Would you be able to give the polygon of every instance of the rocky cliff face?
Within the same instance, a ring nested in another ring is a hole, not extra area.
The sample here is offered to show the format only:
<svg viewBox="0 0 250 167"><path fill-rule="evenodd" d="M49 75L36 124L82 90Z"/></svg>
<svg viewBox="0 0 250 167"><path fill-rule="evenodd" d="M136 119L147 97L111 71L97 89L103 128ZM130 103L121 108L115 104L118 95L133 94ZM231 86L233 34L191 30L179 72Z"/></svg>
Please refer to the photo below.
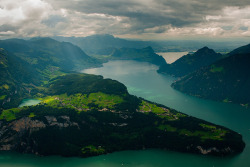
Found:
<svg viewBox="0 0 250 167"><path fill-rule="evenodd" d="M2 120L0 123L1 127L0 132L0 141L1 145L0 146L0 150L9 150L7 151L14 150L22 150L22 152L32 153L39 154L35 149L36 145L36 141L29 138L31 134L38 131L49 127L66 128L71 126L75 126L78 127L78 124L75 122L71 122L69 117L67 116L53 117L55 116L44 116L43 118L44 120L33 119L29 117L24 117L20 119L13 121L9 123L4 123ZM59 122L58 123L57 119L61 119L63 121Z"/></svg>

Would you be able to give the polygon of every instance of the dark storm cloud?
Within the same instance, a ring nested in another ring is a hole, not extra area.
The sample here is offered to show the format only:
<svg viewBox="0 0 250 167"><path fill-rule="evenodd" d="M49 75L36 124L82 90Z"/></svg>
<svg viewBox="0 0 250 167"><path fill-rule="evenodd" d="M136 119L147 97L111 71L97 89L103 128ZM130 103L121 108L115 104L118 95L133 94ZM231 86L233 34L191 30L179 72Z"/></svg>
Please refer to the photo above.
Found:
<svg viewBox="0 0 250 167"><path fill-rule="evenodd" d="M175 27L182 27L187 26L198 23L203 21L206 15L215 15L219 13L223 7L228 6L245 6L250 4L243 0L224 0L222 1L214 0L156 0L152 1L148 0L108 0L78 0L72 1L54 0L50 1L53 6L59 8L63 7L68 9L75 10L85 13L101 13L114 16L120 16L129 18L129 24L131 24L131 30L136 31L136 30L141 31L145 29L150 28L157 26L167 25L171 25Z"/></svg>
<svg viewBox="0 0 250 167"><path fill-rule="evenodd" d="M247 31L248 29L248 27L243 26L238 29L241 30Z"/></svg>
<svg viewBox="0 0 250 167"><path fill-rule="evenodd" d="M181 6L174 1L173 2L174 7L165 4L161 2L153 1L126 1L122 0L120 1L110 0L96 1L90 0L78 1L66 2L58 0L51 3L56 7L60 8L63 7L68 9L75 10L81 12L90 14L91 13L101 13L114 16L118 16L125 17L129 18L129 24L131 24L132 28L131 30L136 30L136 29L140 30L150 28L157 26L166 25L172 24L171 25L179 27L195 23L201 21L202 17L194 17L193 13L189 13L191 12L183 9L176 11L174 6Z"/></svg>
<svg viewBox="0 0 250 167"><path fill-rule="evenodd" d="M58 23L62 22L66 22L67 21L64 17L57 15L53 15L49 16L49 18L42 21L42 23L48 26L49 27L55 27Z"/></svg>
<svg viewBox="0 0 250 167"><path fill-rule="evenodd" d="M161 34L175 35L182 34L192 35L201 34L214 35L227 34L241 34L246 35L250 34L250 4L245 0L225 0L221 1L215 0L1 0L0 9L0 34L7 35L12 35L13 37L26 36L51 36L55 35L76 36L83 36L101 33L107 33L117 35L134 36L138 34L142 36L146 34L162 36Z"/></svg>
<svg viewBox="0 0 250 167"><path fill-rule="evenodd" d="M6 25L8 24L4 25L1 25L0 28L0 37L10 37L14 34L16 33L17 29L17 27L10 25Z"/></svg>
<svg viewBox="0 0 250 167"><path fill-rule="evenodd" d="M0 27L0 31L4 32L5 31L14 31L18 28L16 27L11 25L5 24L6 25L1 25Z"/></svg>

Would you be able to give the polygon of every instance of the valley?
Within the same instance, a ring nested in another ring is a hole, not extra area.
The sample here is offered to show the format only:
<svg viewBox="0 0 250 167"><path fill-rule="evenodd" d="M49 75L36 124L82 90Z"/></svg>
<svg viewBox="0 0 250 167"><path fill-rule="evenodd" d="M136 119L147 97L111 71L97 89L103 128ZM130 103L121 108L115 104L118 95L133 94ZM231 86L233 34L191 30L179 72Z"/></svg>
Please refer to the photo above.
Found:
<svg viewBox="0 0 250 167"><path fill-rule="evenodd" d="M119 69L115 69L116 65L111 68L105 74L105 68L98 68L82 70L84 72L104 75L111 74L111 79L104 79L100 76L89 75L66 71L67 66L56 66L58 72L52 75L48 73L47 77L43 77L44 73L38 70L33 72L37 78L43 78L41 83L31 84L27 90L27 85L21 84L19 89L27 91L21 98L19 96L19 101L24 98L35 98L41 102L37 105L18 108L6 108L2 110L0 116L4 138L1 148L3 150L17 150L24 153L33 153L39 155L81 156L82 157L94 156L118 151L156 148L173 150L183 152L218 155L227 155L242 152L245 145L240 134L217 124L221 124L221 122L214 124L193 117L186 114L190 112L183 110L181 113L173 109L148 100L158 101L157 99L165 96L162 92L155 93L148 97L153 88L143 89L140 95L140 90L145 83L141 83L144 75L147 76L147 84L156 85L155 80L150 80L155 77L148 75L153 72L156 78L166 80L166 76L162 76L156 73L157 67L148 63L153 63L151 60L147 62L147 58L135 61L131 57L126 60L114 60L103 64L117 63ZM128 91L134 91L134 94L145 97L146 94L147 99L139 98L129 94ZM7 58L2 61L6 63L1 68L6 69L6 64L8 61L8 54L3 53ZM126 83L128 77L134 78L132 82L134 86ZM2 89L10 90L8 84L3 83ZM159 102L163 104L170 101L175 96L169 96L170 100ZM216 72L221 69L214 66L213 71ZM184 105L183 101L181 105L175 106L176 109ZM126 85L124 85L112 79L117 79ZM97 139L97 131L102 137ZM16 137L22 135L21 140L17 140ZM2 95L2 100L6 99L6 95ZM179 104L180 100L173 100ZM16 82L22 81L19 79L13 81ZM19 131L24 131L24 134L20 134ZM15 73L8 72L10 76ZM164 84L162 86L158 88L165 88ZM197 117L204 119L202 115ZM24 129L19 125L25 125ZM53 134L52 138L47 136ZM149 52L153 53L152 48ZM34 65L28 68L34 68ZM42 148L41 145L47 145ZM97 72L101 69L101 73ZM110 73L110 70L115 72ZM142 121L140 124L138 120Z"/></svg>
<svg viewBox="0 0 250 167"><path fill-rule="evenodd" d="M161 0L106 0L102 1L84 0L1 0L0 7L0 167L184 167L250 167L250 161L250 21L250 3L244 0L216 1L194 0L187 1Z"/></svg>

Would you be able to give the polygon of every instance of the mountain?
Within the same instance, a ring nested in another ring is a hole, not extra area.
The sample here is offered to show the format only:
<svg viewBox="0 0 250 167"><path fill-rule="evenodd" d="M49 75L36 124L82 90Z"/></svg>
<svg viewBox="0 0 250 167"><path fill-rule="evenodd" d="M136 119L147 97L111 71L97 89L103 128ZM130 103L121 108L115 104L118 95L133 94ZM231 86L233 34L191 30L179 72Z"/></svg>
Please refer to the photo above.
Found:
<svg viewBox="0 0 250 167"><path fill-rule="evenodd" d="M55 40L48 38L34 38L30 40L15 39L1 40L0 43L0 48L2 48L0 51L0 62L1 60L0 69L0 110L2 110L11 107L17 107L25 94L31 96L39 90L39 86L47 83L51 79L60 75L64 75L65 71L70 71L84 69L84 68L101 66L101 63L97 60L88 56L78 47L70 43L64 42L59 42Z"/></svg>
<svg viewBox="0 0 250 167"><path fill-rule="evenodd" d="M125 86L117 81L109 79L105 79L101 76L82 74L68 74L52 80L43 88L44 92L39 92L34 96L41 101L38 105L18 108L12 108L4 110L0 113L0 150L7 151L16 151L24 153L32 153L38 155L80 156L83 157L99 155L109 153L116 151L155 148L202 154L219 155L225 155L236 154L242 152L245 146L241 135L224 127L212 124L176 111L163 105L158 104L130 95Z"/></svg>
<svg viewBox="0 0 250 167"><path fill-rule="evenodd" d="M52 37L55 39L61 41L65 41L70 42L78 46L87 53L91 55L109 55L115 50L113 49L128 48L132 48L141 49L151 45L157 46L158 45L152 42L142 41L135 41L118 38L114 37L113 35L105 34L97 34L99 35L95 35L84 37Z"/></svg>
<svg viewBox="0 0 250 167"><path fill-rule="evenodd" d="M150 46L157 52L183 52L197 50L204 46L208 46L209 48L213 48L218 52L227 52L231 51L231 48L235 48L243 45L248 42L245 40L236 41L229 40L225 41L216 39L217 40L177 40L169 39L158 41L144 41L129 39L125 39L112 36L114 35L104 34L96 34L98 35L93 35L85 37L65 37L61 36L51 37L55 40L69 42L80 47L83 50L90 56L103 55L110 55L114 49L127 48L132 48L141 49Z"/></svg>
<svg viewBox="0 0 250 167"><path fill-rule="evenodd" d="M36 38L29 40L13 39L0 41L0 46L6 49L0 49L0 101L2 105L0 109L0 150L5 151L15 151L23 153L32 153L38 155L54 155L87 157L109 153L116 151L152 148L167 149L184 152L215 155L230 155L242 152L245 146L241 135L227 128L204 121L187 115L162 105L151 102L134 96L129 94L125 85L110 79L105 79L101 76L75 73L69 71L81 66L80 62L83 61L88 65L97 65L96 63L90 64L96 59L88 59L79 48L71 44L57 41L47 38ZM20 101L28 98L34 98L41 101L38 105L19 107ZM155 54L150 47L145 49L145 52Z"/></svg>
<svg viewBox="0 0 250 167"><path fill-rule="evenodd" d="M202 68L184 77L172 84L174 88L188 94L204 98L210 99L227 102L231 102L243 104L250 104L250 86L249 88L250 82L250 65L249 67L250 61L250 45L247 45L234 50L228 54L229 56L210 65Z"/></svg>
<svg viewBox="0 0 250 167"><path fill-rule="evenodd" d="M166 63L165 59L161 56L157 55L152 48L151 46L141 49L128 48L114 49L113 53L111 55L107 56L99 56L96 58L100 58L98 59L106 61L111 60L136 60L136 61L152 63L152 64L159 65L166 64Z"/></svg>
<svg viewBox="0 0 250 167"><path fill-rule="evenodd" d="M87 55L78 47L70 43L66 42L59 42L50 38L34 38L30 40L14 39L0 40L0 47L15 55L23 60L27 62L36 68L44 72L54 70L57 68L68 71L73 70L78 70L91 67L96 67L102 65L97 60Z"/></svg>
<svg viewBox="0 0 250 167"><path fill-rule="evenodd" d="M0 111L5 108L13 107L18 105L21 101L24 94L29 94L31 89L34 85L34 84L38 84L41 82L37 71L28 63L19 58L14 55L9 53L5 50L2 48L0 48Z"/></svg>
<svg viewBox="0 0 250 167"><path fill-rule="evenodd" d="M250 53L250 44L246 45L245 45L235 49L228 54L231 55L232 55L244 53Z"/></svg>
<svg viewBox="0 0 250 167"><path fill-rule="evenodd" d="M217 53L213 50L208 48L209 47L203 47L193 54L188 54L182 57L173 63L171 64L165 64L161 66L160 67L158 71L159 73L168 74L176 77L180 77L186 75L199 69L202 67L206 66L222 58L223 57L221 54Z"/></svg>

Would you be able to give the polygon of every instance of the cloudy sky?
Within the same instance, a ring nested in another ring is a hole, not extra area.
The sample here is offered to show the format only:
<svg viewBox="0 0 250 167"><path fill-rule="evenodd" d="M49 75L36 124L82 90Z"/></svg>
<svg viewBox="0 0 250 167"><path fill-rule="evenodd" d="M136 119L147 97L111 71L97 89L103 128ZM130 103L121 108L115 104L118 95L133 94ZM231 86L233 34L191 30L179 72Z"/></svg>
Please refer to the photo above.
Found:
<svg viewBox="0 0 250 167"><path fill-rule="evenodd" d="M250 4L249 0L0 0L0 38L23 37L46 36L73 36L82 37L97 34L111 34L118 37L128 38L151 39L158 39L185 38L189 39L202 38L250 38Z"/></svg>

